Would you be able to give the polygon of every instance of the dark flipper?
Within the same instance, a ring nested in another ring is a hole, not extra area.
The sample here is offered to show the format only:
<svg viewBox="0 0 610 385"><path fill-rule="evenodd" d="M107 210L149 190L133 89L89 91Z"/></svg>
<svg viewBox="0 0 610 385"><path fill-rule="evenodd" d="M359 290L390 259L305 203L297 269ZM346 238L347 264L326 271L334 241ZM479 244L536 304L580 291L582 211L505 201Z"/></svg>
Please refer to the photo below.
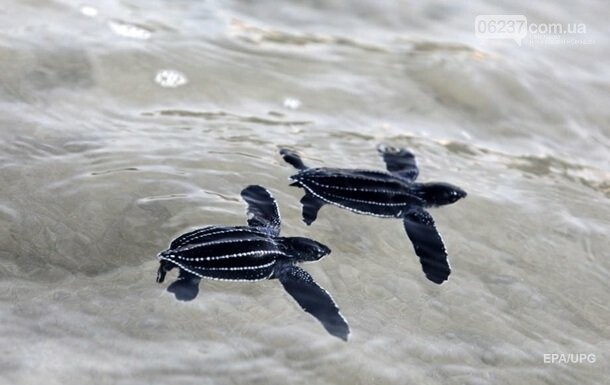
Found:
<svg viewBox="0 0 610 385"><path fill-rule="evenodd" d="M329 333L347 342L350 331L346 321L340 313L338 308L328 292L316 284L312 278L307 272L296 266L292 265L283 265L276 274L286 291L295 299L304 310L318 319Z"/></svg>
<svg viewBox="0 0 610 385"><path fill-rule="evenodd" d="M199 285L201 278L185 271L181 269L178 279L168 286L167 290L175 295L176 299L183 301L190 301L194 299L198 295L199 289Z"/></svg>
<svg viewBox="0 0 610 385"><path fill-rule="evenodd" d="M419 257L424 272L427 278L435 283L440 284L447 280L451 271L447 257L447 253L440 235L436 229L431 215L422 208L416 208L409 211L405 216L403 220L405 229L414 247L416 253Z"/></svg>
<svg viewBox="0 0 610 385"><path fill-rule="evenodd" d="M405 149L398 149L391 147L380 145L378 151L386 164L387 170L411 182L415 181L417 179L419 172L414 155L409 151Z"/></svg>
<svg viewBox="0 0 610 385"><path fill-rule="evenodd" d="M282 149L281 148L280 153L285 161L290 164L294 167L300 170L304 170L308 168L302 161L299 155L295 152L291 150L286 149Z"/></svg>
<svg viewBox="0 0 610 385"><path fill-rule="evenodd" d="M263 187L256 185L250 185L241 191L241 195L248 205L247 209L248 223L250 226L267 228L273 235L279 235L281 221L278 208L277 203L271 194Z"/></svg>
<svg viewBox="0 0 610 385"><path fill-rule="evenodd" d="M164 267L162 263L159 268L158 268L156 281L157 283L161 283L164 282L166 275L167 270Z"/></svg>
<svg viewBox="0 0 610 385"><path fill-rule="evenodd" d="M174 264L166 260L160 260L160 265L158 269L157 274L156 282L159 283L163 283L166 276L166 273L176 267Z"/></svg>
<svg viewBox="0 0 610 385"><path fill-rule="evenodd" d="M307 191L300 201L302 208L303 220L308 226L316 220L318 212L325 203L320 199L314 196Z"/></svg>

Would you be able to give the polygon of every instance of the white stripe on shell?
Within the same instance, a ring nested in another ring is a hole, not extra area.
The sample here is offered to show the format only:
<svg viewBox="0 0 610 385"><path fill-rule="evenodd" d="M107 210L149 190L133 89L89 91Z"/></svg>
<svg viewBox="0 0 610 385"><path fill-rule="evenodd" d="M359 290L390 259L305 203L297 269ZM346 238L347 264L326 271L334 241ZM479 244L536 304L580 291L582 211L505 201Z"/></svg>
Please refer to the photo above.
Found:
<svg viewBox="0 0 610 385"><path fill-rule="evenodd" d="M287 256L285 253L277 250L256 250L247 252L231 254L209 257L186 257L176 254L171 254L169 255L181 260L194 262L203 261L210 261L227 259L258 255L259 256L274 254L278 254L282 256Z"/></svg>
<svg viewBox="0 0 610 385"><path fill-rule="evenodd" d="M312 178L302 178L295 180L301 183L311 183L320 187L324 188L342 190L348 191L365 192L393 193L397 193L395 190L387 189L382 189L374 188L370 189L364 188L349 187L337 186L320 183L316 181Z"/></svg>
<svg viewBox="0 0 610 385"><path fill-rule="evenodd" d="M320 195L312 190L308 185L302 184L304 188L308 191L313 195L318 198L329 204L334 205L355 213L374 216L384 218L397 218L392 215L385 215L368 212L355 209L330 200Z"/></svg>
<svg viewBox="0 0 610 385"><path fill-rule="evenodd" d="M407 203L386 203L370 201L363 200L354 198L344 197L335 194L329 193L324 193L327 195L332 197L355 202L368 204L372 205L383 206L395 207L402 206L409 206L413 204Z"/></svg>
<svg viewBox="0 0 610 385"><path fill-rule="evenodd" d="M171 242L171 243L176 242L179 238L184 237L178 245L179 246L189 242L191 239L195 239L203 236L208 234L203 234L201 233L207 230L208 231L214 231L213 228L217 226L212 225L208 226L194 230L188 233L183 234L178 237Z"/></svg>
<svg viewBox="0 0 610 385"><path fill-rule="evenodd" d="M276 228L277 226L278 234L280 229L281 223L281 215L278 204L274 196L270 193L269 193L272 199L274 204L277 217L274 221Z"/></svg>
<svg viewBox="0 0 610 385"><path fill-rule="evenodd" d="M256 230L252 228L233 228L229 229L226 229L210 233L200 234L193 234L193 236L188 237L181 241L177 248L183 245L196 239L201 238L207 236L211 236L240 231L248 232L254 234L266 236L268 235L264 233ZM203 230L206 228L202 229Z"/></svg>
<svg viewBox="0 0 610 385"><path fill-rule="evenodd" d="M180 263L171 258L172 257L176 257L173 255L169 255L165 256L159 256L160 260L165 260L173 263L179 267L181 269L187 272L199 277L203 277L202 275L188 268L187 268Z"/></svg>
<svg viewBox="0 0 610 385"><path fill-rule="evenodd" d="M327 194L330 196L341 199L354 202L367 204L380 206L395 207L404 206L408 206L412 204L406 203L386 203L369 201L352 198L346 197L342 197L335 194Z"/></svg>
<svg viewBox="0 0 610 385"><path fill-rule="evenodd" d="M221 278L205 276L190 269L186 267L180 263L174 260L161 256L160 259L169 261L173 263L181 269L185 271L198 277L220 281L228 281L251 282L256 282L266 280L270 278L273 274L273 270L266 276L261 278L245 279L235 279Z"/></svg>
<svg viewBox="0 0 610 385"><path fill-rule="evenodd" d="M357 175L333 174L332 171L319 170L327 174L317 174L314 176L321 178L326 178L341 177L350 178L369 181L372 182L379 182L388 181L385 179L388 177L392 179L397 180L396 176L390 173L386 172L375 171L356 169L346 169L345 172L351 172L349 173L358 172L364 172L376 174L380 177L376 178L372 176L362 175ZM385 176L386 178L380 178Z"/></svg>
<svg viewBox="0 0 610 385"><path fill-rule="evenodd" d="M249 238L247 239L226 240L224 241L212 241L208 242L200 243L182 248L178 251L187 251L202 247L210 246L211 245L226 244L246 242L253 241L259 241L271 243L275 245L275 243L272 239L264 238Z"/></svg>
<svg viewBox="0 0 610 385"><path fill-rule="evenodd" d="M367 192L392 193L396 193L395 190L386 189L370 188L372 189L364 188L349 187L337 186L329 185L317 182L312 179L303 180L303 179L298 181L301 183L311 183L319 187L330 189L342 190L344 191Z"/></svg>

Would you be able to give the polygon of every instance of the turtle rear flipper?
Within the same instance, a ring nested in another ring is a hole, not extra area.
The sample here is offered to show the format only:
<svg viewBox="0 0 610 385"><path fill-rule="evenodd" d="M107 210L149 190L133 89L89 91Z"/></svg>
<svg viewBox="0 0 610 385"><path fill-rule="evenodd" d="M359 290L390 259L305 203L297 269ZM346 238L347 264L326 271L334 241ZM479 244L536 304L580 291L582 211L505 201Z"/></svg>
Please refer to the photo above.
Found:
<svg viewBox="0 0 610 385"><path fill-rule="evenodd" d="M281 222L278 206L276 201L268 190L258 185L250 185L241 191L241 196L247 204L248 225L255 227L261 227L266 229L270 233L275 236L279 235Z"/></svg>
<svg viewBox="0 0 610 385"><path fill-rule="evenodd" d="M446 250L441 237L436 228L432 216L422 208L415 208L408 211L403 220L404 226L407 233L421 262L422 268L428 279L440 285L449 278L451 271L449 264Z"/></svg>
<svg viewBox="0 0 610 385"><path fill-rule="evenodd" d="M307 191L300 201L302 205L302 209L303 221L309 226L316 220L318 212L325 202L309 193Z"/></svg>
<svg viewBox="0 0 610 385"><path fill-rule="evenodd" d="M280 153L285 161L290 164L294 167L300 170L304 170L308 168L302 161L299 155L295 152L291 150L286 149L282 149L281 148Z"/></svg>
<svg viewBox="0 0 610 385"><path fill-rule="evenodd" d="M414 182L417 178L419 173L418 167L414 156L411 152L405 149L398 149L383 145L378 146L378 151L386 164L386 167L388 171L410 182Z"/></svg>
<svg viewBox="0 0 610 385"><path fill-rule="evenodd" d="M190 301L194 299L198 295L199 289L199 285L201 278L193 274L187 272L181 269L178 279L168 286L167 290L172 293L173 293L176 298L181 301Z"/></svg>
<svg viewBox="0 0 610 385"><path fill-rule="evenodd" d="M350 332L348 324L339 311L339 309L328 292L315 283L313 279L305 270L293 265L283 265L276 274L285 289L299 304L303 310L309 313L317 319L331 335L335 336L345 341L347 341Z"/></svg>

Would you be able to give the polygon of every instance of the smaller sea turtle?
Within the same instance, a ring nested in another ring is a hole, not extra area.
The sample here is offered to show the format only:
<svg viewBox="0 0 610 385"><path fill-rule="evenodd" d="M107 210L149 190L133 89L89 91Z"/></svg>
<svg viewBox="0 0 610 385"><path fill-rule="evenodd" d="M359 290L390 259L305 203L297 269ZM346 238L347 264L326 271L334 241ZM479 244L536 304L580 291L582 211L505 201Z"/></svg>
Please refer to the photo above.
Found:
<svg viewBox="0 0 610 385"><path fill-rule="evenodd" d="M436 229L433 219L425 208L451 204L468 195L461 188L445 183L416 183L419 172L414 155L406 149L396 149L392 147L379 146L378 150L384 161L389 172L373 171L358 169L320 168L308 168L302 161L298 154L284 148L280 152L285 161L300 171L290 177L295 182L290 185L305 188L305 195L301 200L303 208L303 220L308 225L314 222L321 207L325 204L331 204L357 213L389 218L402 218L408 236L413 244L416 253L419 257L424 272L429 280L439 284L447 280L451 272L447 257L447 253L440 235Z"/></svg>
<svg viewBox="0 0 610 385"><path fill-rule="evenodd" d="M235 281L257 281L269 279L278 279L285 289L303 309L319 320L329 333L346 341L349 334L349 327L329 293L318 285L306 271L296 266L298 262L315 261L330 253L330 249L324 245L311 239L300 237L280 237L280 216L276 201L268 191L260 186L252 185L242 190L241 195L247 204L248 226L209 226L184 234L172 241L168 249L159 254L160 264L157 275L157 282L162 283L168 271L174 268L179 268L179 278L167 288L177 299L186 301L194 299L197 295L201 278Z"/></svg>

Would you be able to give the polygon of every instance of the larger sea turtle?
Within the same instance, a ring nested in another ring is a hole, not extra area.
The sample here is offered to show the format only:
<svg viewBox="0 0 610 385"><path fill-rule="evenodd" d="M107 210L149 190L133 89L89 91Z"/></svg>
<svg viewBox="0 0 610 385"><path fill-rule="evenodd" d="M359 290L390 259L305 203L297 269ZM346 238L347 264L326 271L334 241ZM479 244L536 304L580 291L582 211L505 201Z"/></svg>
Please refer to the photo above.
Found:
<svg viewBox="0 0 610 385"><path fill-rule="evenodd" d="M251 184L240 193L248 205L248 226L209 226L184 234L172 241L168 249L158 254L160 265L157 275L157 282L162 284L168 271L174 268L179 268L179 278L167 288L180 300L193 300L197 295L201 278L235 281L256 281L270 279L278 279L286 290L299 304L302 308L320 321L329 333L346 341L349 334L349 327L329 293L318 285L306 271L296 266L298 262L315 261L330 253L330 249L324 245L311 239L299 237L280 237L280 216L276 201L268 191L262 187Z"/></svg>

